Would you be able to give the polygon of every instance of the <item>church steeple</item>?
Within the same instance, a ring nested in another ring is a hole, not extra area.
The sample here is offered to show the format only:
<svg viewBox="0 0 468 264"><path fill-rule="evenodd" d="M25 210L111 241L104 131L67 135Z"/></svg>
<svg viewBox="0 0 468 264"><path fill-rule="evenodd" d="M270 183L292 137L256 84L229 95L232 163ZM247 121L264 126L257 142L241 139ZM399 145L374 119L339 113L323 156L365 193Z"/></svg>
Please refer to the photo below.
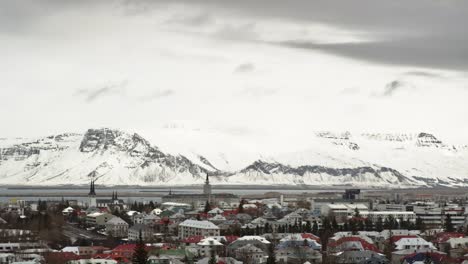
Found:
<svg viewBox="0 0 468 264"><path fill-rule="evenodd" d="M209 182L209 178L208 174L207 174L205 183L203 189L204 194L210 196L211 196L211 190L212 192L211 188L212 189L210 184Z"/></svg>
<svg viewBox="0 0 468 264"><path fill-rule="evenodd" d="M97 207L96 195L95 188L95 181L96 180L92 179L90 185L90 190L88 194L89 199L89 203L88 206L91 207Z"/></svg>
<svg viewBox="0 0 468 264"><path fill-rule="evenodd" d="M90 190L88 195L90 196L94 196L96 195L95 190L94 180L91 180L90 186Z"/></svg>

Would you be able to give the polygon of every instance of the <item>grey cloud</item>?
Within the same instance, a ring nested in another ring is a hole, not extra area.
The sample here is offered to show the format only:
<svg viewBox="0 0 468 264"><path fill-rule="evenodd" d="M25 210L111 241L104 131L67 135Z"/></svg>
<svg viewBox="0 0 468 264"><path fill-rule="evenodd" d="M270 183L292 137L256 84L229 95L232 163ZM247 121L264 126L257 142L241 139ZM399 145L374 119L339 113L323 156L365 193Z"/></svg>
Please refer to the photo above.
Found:
<svg viewBox="0 0 468 264"><path fill-rule="evenodd" d="M251 72L255 70L255 67L253 63L244 63L237 66L234 71L236 73L247 73Z"/></svg>
<svg viewBox="0 0 468 264"><path fill-rule="evenodd" d="M255 23L244 23L246 24L236 25L226 24L212 34L215 37L228 40L244 40L248 41L257 40L258 38L258 34L255 30Z"/></svg>
<svg viewBox="0 0 468 264"><path fill-rule="evenodd" d="M140 98L142 102L143 101L150 101L152 100L161 98L170 96L176 93L175 92L175 91L171 89L168 89L164 90L159 90L145 96Z"/></svg>
<svg viewBox="0 0 468 264"><path fill-rule="evenodd" d="M78 96L84 97L84 100L88 103L94 102L96 100L107 96L119 94L123 93L127 85L127 81L123 81L123 82L116 84L108 85L95 89L80 89L75 92L75 95Z"/></svg>
<svg viewBox="0 0 468 264"><path fill-rule="evenodd" d="M318 50L362 60L371 61L384 64L389 64L411 66L424 67L438 69L442 68L460 70L468 70L468 45L463 47L458 47L459 40L454 39L440 40L440 43L434 43L438 41L428 38L414 38L410 39L404 39L376 42L354 43L320 44L308 42L299 42L291 41L271 44L281 45L293 48L308 49Z"/></svg>
<svg viewBox="0 0 468 264"><path fill-rule="evenodd" d="M391 96L399 89L404 86L404 83L402 81L398 80L394 80L386 85L383 94L383 96Z"/></svg>
<svg viewBox="0 0 468 264"><path fill-rule="evenodd" d="M201 26L210 24L215 22L215 19L209 13L205 12L196 15L187 17L185 16L179 15L175 15L168 20L167 23L172 23L185 25L192 26Z"/></svg>
<svg viewBox="0 0 468 264"><path fill-rule="evenodd" d="M105 1L47 1L19 0L17 1L0 1L0 33L11 33L26 32L37 25L43 17L66 10L80 8L92 11L96 5L108 6L108 11L117 6L135 15L176 4L195 6L203 11L201 15L181 19L189 23L205 23L210 19L205 13L222 14L226 13L247 17L254 21L264 18L312 23L321 23L345 29L363 32L380 41L367 43L348 43L333 45L307 45L286 43L288 47L297 47L318 49L331 53L363 60L370 60L385 64L396 64L408 66L416 66L462 70L468 70L468 35L465 28L468 23L468 1L447 0L443 1L413 0L409 1L405 0L380 1L370 0L351 0L347 1L337 0L236 0L149 0L131 1L127 0ZM226 25L214 35L224 39L258 40L254 23L238 26Z"/></svg>
<svg viewBox="0 0 468 264"><path fill-rule="evenodd" d="M430 78L444 78L446 77L440 74L431 72L423 71L408 71L410 72L405 72L404 75L412 76L416 76Z"/></svg>

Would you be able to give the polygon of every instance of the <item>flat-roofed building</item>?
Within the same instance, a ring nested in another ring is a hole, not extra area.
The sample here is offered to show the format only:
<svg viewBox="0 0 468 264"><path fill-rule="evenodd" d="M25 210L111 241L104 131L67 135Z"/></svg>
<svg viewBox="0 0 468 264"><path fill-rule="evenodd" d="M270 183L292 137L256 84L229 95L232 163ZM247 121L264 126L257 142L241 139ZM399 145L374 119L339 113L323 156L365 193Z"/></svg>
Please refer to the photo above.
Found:
<svg viewBox="0 0 468 264"><path fill-rule="evenodd" d="M178 234L180 239L184 239L188 237L195 236L219 236L220 234L220 228L211 222L207 221L187 220L186 220L178 225Z"/></svg>

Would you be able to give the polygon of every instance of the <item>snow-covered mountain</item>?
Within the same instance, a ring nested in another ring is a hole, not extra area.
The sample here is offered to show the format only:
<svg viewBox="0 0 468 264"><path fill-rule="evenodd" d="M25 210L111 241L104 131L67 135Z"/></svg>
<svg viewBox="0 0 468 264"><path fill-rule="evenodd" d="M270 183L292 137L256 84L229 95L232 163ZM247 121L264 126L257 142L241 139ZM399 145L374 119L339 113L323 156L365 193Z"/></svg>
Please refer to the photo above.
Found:
<svg viewBox="0 0 468 264"><path fill-rule="evenodd" d="M203 183L207 174L213 184L242 184L275 185L279 184L300 185L348 185L364 187L408 187L441 185L452 186L468 186L468 147L447 145L432 134L427 133L409 134L361 134L320 132L310 135L310 141L303 143L310 148L297 152L269 155L263 154L238 168L226 170L222 163L218 164L211 161L225 160L227 150L220 149L217 153L210 152L205 155L203 149L196 153L169 153L160 149L139 135L111 129L90 129L84 134L62 134L34 140L22 139L0 139L0 184L56 185L67 184L86 184L94 177L100 185L186 185Z"/></svg>

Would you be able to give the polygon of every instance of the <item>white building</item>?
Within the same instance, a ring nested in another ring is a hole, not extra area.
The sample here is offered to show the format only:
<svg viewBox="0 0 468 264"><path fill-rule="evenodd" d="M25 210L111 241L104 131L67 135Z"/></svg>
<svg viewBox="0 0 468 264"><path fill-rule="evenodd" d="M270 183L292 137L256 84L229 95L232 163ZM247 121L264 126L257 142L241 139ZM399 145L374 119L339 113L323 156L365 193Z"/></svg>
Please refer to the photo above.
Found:
<svg viewBox="0 0 468 264"><path fill-rule="evenodd" d="M432 243L425 240L420 237L404 237L406 238L402 238L395 242L395 250L400 250L409 249L413 250L424 249L431 249L436 250L436 248Z"/></svg>
<svg viewBox="0 0 468 264"><path fill-rule="evenodd" d="M128 223L119 217L115 217L111 219L105 224L107 234L117 238L124 237L128 236L128 227L129 227Z"/></svg>
<svg viewBox="0 0 468 264"><path fill-rule="evenodd" d="M364 218L368 218L375 223L380 217L383 221L387 218L392 217L399 222L402 218L404 222L405 221L415 222L416 218L416 214L414 212L402 211L362 211L364 212L360 212L360 216Z"/></svg>
<svg viewBox="0 0 468 264"><path fill-rule="evenodd" d="M220 234L220 228L211 222L207 221L187 220L186 220L178 225L178 234L180 239L184 239L191 236L219 236Z"/></svg>
<svg viewBox="0 0 468 264"><path fill-rule="evenodd" d="M235 250L235 253L236 259L243 261L245 263L265 263L268 258L267 254L261 249L251 244L247 244Z"/></svg>
<svg viewBox="0 0 468 264"><path fill-rule="evenodd" d="M210 257L213 252L215 254L221 250L223 246L223 244L216 239L211 237L210 237L203 239L197 244L198 248L198 252L199 256L206 257Z"/></svg>
<svg viewBox="0 0 468 264"><path fill-rule="evenodd" d="M111 219L115 217L114 215L108 213L94 212L95 213L88 214L86 217L86 222L88 225L95 226L103 226Z"/></svg>
<svg viewBox="0 0 468 264"><path fill-rule="evenodd" d="M335 217L336 221L339 222L343 222L354 215L356 211L356 209L358 210L360 214L369 210L367 206L368 205L366 205L362 203L339 203L335 204L330 203L322 205L321 210L321 214L325 216L334 217Z"/></svg>

